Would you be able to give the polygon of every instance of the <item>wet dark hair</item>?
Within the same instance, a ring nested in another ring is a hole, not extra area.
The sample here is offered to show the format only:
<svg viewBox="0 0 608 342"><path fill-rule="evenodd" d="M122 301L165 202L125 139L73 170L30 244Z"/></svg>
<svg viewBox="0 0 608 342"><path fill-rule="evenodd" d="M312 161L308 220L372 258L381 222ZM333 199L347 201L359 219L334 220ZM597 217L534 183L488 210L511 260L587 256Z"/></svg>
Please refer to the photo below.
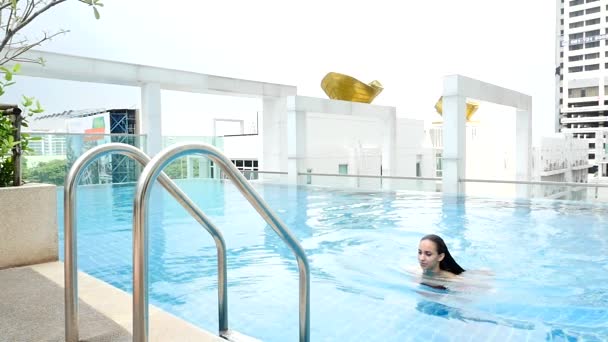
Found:
<svg viewBox="0 0 608 342"><path fill-rule="evenodd" d="M434 234L430 234L423 237L421 241L425 240L429 240L435 243L437 250L438 254L444 253L444 258L440 262L439 266L441 270L447 271L457 275L465 271L460 265L459 266L449 252L447 246L442 238Z"/></svg>

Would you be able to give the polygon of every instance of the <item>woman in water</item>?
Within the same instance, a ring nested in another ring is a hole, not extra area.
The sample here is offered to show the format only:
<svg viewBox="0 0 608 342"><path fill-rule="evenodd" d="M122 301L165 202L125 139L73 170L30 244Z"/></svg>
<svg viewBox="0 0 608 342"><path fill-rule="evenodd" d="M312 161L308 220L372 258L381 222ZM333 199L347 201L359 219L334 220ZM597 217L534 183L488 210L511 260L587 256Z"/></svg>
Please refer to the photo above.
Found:
<svg viewBox="0 0 608 342"><path fill-rule="evenodd" d="M445 243L441 237L433 234L430 234L423 237L420 241L418 249L418 259L422 272L422 279L421 284L429 286L434 288L443 290L447 289L444 285L435 283L429 283L428 280L444 280L456 277L465 271L454 259L451 255Z"/></svg>

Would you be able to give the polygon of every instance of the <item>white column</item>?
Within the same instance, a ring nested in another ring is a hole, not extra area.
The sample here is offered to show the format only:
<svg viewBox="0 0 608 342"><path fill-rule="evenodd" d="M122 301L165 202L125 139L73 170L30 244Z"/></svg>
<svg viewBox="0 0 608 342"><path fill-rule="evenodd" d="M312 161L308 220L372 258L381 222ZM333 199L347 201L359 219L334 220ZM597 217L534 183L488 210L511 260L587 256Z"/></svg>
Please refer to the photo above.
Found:
<svg viewBox="0 0 608 342"><path fill-rule="evenodd" d="M465 193L465 183L459 183L459 179L465 178L466 170L466 97L456 95L448 96L443 95L443 142L442 165L443 169L442 184L442 190L444 194L456 195Z"/></svg>
<svg viewBox="0 0 608 342"><path fill-rule="evenodd" d="M258 133L261 138L260 149L258 153L259 157L259 169L265 171L287 171L287 152L285 146L287 146L286 125L287 97L264 97L263 102L263 109L259 117L258 127L259 131ZM265 177L261 173L260 178Z"/></svg>
<svg viewBox="0 0 608 342"><path fill-rule="evenodd" d="M383 176L391 176L395 175L396 161L396 113L391 113L388 118L384 122L384 136L382 150L382 170ZM391 190L391 180L382 180L382 188Z"/></svg>
<svg viewBox="0 0 608 342"><path fill-rule="evenodd" d="M516 180L525 181L531 181L531 162L532 124L532 119L531 110L521 110L517 109L516 114ZM516 196L520 198L528 198L530 193L530 185L518 185L516 188Z"/></svg>
<svg viewBox="0 0 608 342"><path fill-rule="evenodd" d="M287 148L288 184L294 184L305 183L299 180L298 172L306 172L305 158L306 156L306 112L298 111L296 107L295 97L289 97L287 104Z"/></svg>
<svg viewBox="0 0 608 342"><path fill-rule="evenodd" d="M139 120L140 124L140 133L146 135L147 145L147 154L152 157L162 149L162 131L161 108L161 89L159 83L146 83L141 86L141 99L142 109Z"/></svg>
<svg viewBox="0 0 608 342"><path fill-rule="evenodd" d="M195 178L194 177L194 165L192 161L191 156L186 156L187 175L186 178L189 179Z"/></svg>

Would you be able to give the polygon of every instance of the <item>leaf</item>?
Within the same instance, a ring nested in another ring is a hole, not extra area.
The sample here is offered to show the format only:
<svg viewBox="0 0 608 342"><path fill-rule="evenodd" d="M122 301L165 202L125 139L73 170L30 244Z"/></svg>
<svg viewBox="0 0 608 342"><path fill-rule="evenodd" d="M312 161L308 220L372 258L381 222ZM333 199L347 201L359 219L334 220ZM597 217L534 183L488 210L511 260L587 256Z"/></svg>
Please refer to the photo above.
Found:
<svg viewBox="0 0 608 342"><path fill-rule="evenodd" d="M21 65L19 64L15 64L13 67L13 73L19 73L21 68Z"/></svg>
<svg viewBox="0 0 608 342"><path fill-rule="evenodd" d="M4 77L6 81L11 81L12 79L12 73L10 72L6 72Z"/></svg>
<svg viewBox="0 0 608 342"><path fill-rule="evenodd" d="M33 103L33 98L28 97L24 95L22 95L23 99L22 105L25 107L28 107L32 105Z"/></svg>
<svg viewBox="0 0 608 342"><path fill-rule="evenodd" d="M37 137L33 137L29 138L29 141L41 141L42 139L43 138L39 136Z"/></svg>
<svg viewBox="0 0 608 342"><path fill-rule="evenodd" d="M17 4L17 0L11 0L11 6L14 8L16 8Z"/></svg>
<svg viewBox="0 0 608 342"><path fill-rule="evenodd" d="M95 17L98 21L100 19L100 15L99 12L96 7L93 7Z"/></svg>
<svg viewBox="0 0 608 342"><path fill-rule="evenodd" d="M26 122L22 122L21 125L23 127L29 127L29 126ZM22 135L23 137L23 134Z"/></svg>

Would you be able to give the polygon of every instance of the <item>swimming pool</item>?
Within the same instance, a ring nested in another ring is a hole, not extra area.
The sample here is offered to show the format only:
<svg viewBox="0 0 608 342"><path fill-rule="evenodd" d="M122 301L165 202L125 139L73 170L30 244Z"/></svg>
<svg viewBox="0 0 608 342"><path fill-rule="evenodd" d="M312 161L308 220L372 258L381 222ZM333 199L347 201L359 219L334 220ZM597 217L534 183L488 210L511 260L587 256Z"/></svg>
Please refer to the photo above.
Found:
<svg viewBox="0 0 608 342"><path fill-rule="evenodd" d="M311 268L311 341L405 341L409 340L466 341L569 341L573 340L600 341L608 339L608 205L539 200L517 201L470 198L444 198L437 193L354 192L317 188L257 184L256 189L298 237L307 253ZM227 244L229 312L230 328L266 341L296 341L298 334L298 297L297 266L290 250L265 223L232 185L212 180L178 181L182 188L222 229ZM217 331L217 262L215 245L207 233L157 184L151 195L149 275L150 302L184 319L213 332ZM131 293L132 287L132 202L134 186L82 186L78 191L78 213L79 269ZM417 265L416 255L419 238L428 232L442 235L456 259L465 269L490 269L495 275L483 278L484 289L453 290L446 293L429 289L415 283L406 268ZM61 228L59 248L63 251L63 232ZM60 226L63 221L63 211L60 207Z"/></svg>

